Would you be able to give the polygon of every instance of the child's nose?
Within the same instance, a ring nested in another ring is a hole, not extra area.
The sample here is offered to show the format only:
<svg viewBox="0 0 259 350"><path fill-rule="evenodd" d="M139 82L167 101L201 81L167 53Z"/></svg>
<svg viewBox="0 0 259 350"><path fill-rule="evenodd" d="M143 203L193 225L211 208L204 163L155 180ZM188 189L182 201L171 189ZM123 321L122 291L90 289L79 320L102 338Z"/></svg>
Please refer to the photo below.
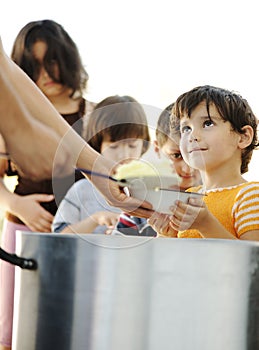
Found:
<svg viewBox="0 0 259 350"><path fill-rule="evenodd" d="M191 174L192 172L192 170L185 161L182 161L181 168L182 168L182 172L187 175L187 174Z"/></svg>
<svg viewBox="0 0 259 350"><path fill-rule="evenodd" d="M192 132L190 134L190 141L196 141L196 142L200 141L200 135L198 131L196 130L192 130Z"/></svg>
<svg viewBox="0 0 259 350"><path fill-rule="evenodd" d="M121 149L118 155L119 161L123 161L129 159L131 156L130 151L127 147L123 147L125 148Z"/></svg>
<svg viewBox="0 0 259 350"><path fill-rule="evenodd" d="M123 154L124 152L124 156L126 159L131 157L132 155L131 150L127 147L125 147L124 150Z"/></svg>

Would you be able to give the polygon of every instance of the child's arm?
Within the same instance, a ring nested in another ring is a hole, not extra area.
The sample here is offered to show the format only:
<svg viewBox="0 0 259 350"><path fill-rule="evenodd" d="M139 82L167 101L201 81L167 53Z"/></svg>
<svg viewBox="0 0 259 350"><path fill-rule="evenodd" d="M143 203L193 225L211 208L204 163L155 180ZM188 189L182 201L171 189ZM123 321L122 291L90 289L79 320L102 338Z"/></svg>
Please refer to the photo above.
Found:
<svg viewBox="0 0 259 350"><path fill-rule="evenodd" d="M172 228L170 224L170 217L169 215L155 212L148 220L148 224L157 232L159 236L164 237L169 237L176 238L177 236L178 231Z"/></svg>
<svg viewBox="0 0 259 350"><path fill-rule="evenodd" d="M249 231L241 235L240 238L242 240L248 240L255 241L259 241L259 230L252 230L250 231Z"/></svg>
<svg viewBox="0 0 259 350"><path fill-rule="evenodd" d="M12 192L6 187L2 178L0 178L0 207L2 211L7 211L12 214L19 218L23 223L33 231L40 232L50 232L53 218L53 215L41 206L40 203L54 201L54 195L40 194L35 194L23 196L17 194Z"/></svg>
<svg viewBox="0 0 259 350"><path fill-rule="evenodd" d="M60 203L53 221L52 229L54 232L67 233L91 233L95 230L97 226L106 226L107 230L116 225L120 212L116 212L105 207L101 197L88 180L83 179L73 184L63 199Z"/></svg>
<svg viewBox="0 0 259 350"><path fill-rule="evenodd" d="M259 241L259 210L258 212L259 204L259 200L258 196L259 190L259 182L251 182L241 189L236 198L235 203L233 207L233 213L235 220L239 238L242 240L246 240Z"/></svg>
<svg viewBox="0 0 259 350"><path fill-rule="evenodd" d="M105 225L107 228L107 232L111 232L118 220L119 214L120 213L115 213L107 211L103 211L101 212L97 212L94 214L90 216L85 219L75 223L76 224L70 224L64 227L65 228L60 231L62 233L91 233L95 230L97 226L101 226Z"/></svg>
<svg viewBox="0 0 259 350"><path fill-rule="evenodd" d="M41 202L48 202L54 200L54 196L45 194L35 194L23 196L16 194L9 190L4 181L5 172L8 168L7 160L0 159L0 208L3 212L7 211L16 216L27 226L33 231L44 232L49 232L51 229L51 225L53 218L51 214L40 205Z"/></svg>
<svg viewBox="0 0 259 350"><path fill-rule="evenodd" d="M178 231L182 231L190 229L195 229L199 231L203 238L210 238L233 239L238 239L225 229L225 228L211 213L207 208L205 204L202 200L191 198L188 204L184 203L180 201L176 201L175 205L171 208L173 213L170 217L170 224L173 229Z"/></svg>

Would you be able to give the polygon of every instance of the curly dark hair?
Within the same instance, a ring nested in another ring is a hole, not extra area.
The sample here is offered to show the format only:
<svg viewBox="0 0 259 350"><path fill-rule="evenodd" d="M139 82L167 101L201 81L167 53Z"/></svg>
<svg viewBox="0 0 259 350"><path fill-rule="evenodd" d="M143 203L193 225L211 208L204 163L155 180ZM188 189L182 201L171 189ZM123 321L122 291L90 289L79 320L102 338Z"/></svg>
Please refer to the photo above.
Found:
<svg viewBox="0 0 259 350"><path fill-rule="evenodd" d="M248 171L248 166L252 156L253 150L258 147L258 140L257 131L258 121L247 101L238 93L221 88L208 85L196 87L189 91L184 93L177 98L171 113L170 126L172 130L179 130L180 119L184 116L190 117L192 112L200 103L205 101L208 114L210 118L210 106L213 105L217 108L218 112L224 121L229 121L234 131L240 134L244 133L243 127L247 125L251 126L254 132L251 144L242 151L241 162L241 174L242 174Z"/></svg>

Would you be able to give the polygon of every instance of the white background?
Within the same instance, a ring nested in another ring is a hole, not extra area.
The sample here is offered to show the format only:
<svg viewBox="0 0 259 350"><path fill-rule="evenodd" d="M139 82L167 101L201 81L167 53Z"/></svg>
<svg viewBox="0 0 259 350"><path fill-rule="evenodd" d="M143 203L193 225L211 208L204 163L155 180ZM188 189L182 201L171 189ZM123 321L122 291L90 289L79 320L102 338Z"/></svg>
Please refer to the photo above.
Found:
<svg viewBox="0 0 259 350"><path fill-rule="evenodd" d="M256 0L219 0L215 1L205 0L153 1L133 0L129 1L117 0L85 0L61 1L57 0L31 1L5 1L0 11L0 32L5 50L9 55L15 37L20 29L29 21L43 19L52 19L62 24L76 43L90 77L88 87L88 98L97 102L105 97L115 94L127 94L136 98L140 103L162 109L175 100L178 95L198 85L205 84L214 85L237 91L247 99L255 113L259 116L259 91L258 87L259 57L258 42L259 24ZM255 151L247 179L258 180L258 169L259 151Z"/></svg>

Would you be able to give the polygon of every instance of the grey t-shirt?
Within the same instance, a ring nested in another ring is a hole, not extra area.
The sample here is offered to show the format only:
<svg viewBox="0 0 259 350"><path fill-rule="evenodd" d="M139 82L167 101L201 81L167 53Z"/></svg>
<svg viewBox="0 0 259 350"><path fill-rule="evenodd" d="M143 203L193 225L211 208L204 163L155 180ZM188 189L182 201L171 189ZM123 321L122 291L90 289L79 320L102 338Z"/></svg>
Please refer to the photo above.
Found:
<svg viewBox="0 0 259 350"><path fill-rule="evenodd" d="M113 207L108 204L105 199L89 180L83 179L73 184L61 202L59 206L53 221L52 228L52 232L59 232L69 225L80 221L85 219L95 213L99 211L108 211L118 213L122 212L120 209ZM90 233L102 233L104 234L106 230L106 226L97 226L95 230Z"/></svg>

